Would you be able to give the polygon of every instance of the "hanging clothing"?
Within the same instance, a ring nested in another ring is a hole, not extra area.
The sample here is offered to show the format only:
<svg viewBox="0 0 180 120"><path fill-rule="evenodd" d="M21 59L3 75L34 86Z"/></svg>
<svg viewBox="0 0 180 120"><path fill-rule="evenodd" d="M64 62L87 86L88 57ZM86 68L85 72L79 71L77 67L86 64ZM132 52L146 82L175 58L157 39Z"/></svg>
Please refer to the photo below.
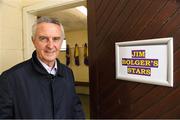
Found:
<svg viewBox="0 0 180 120"><path fill-rule="evenodd" d="M85 43L84 46L84 64L87 65L88 65L88 50L87 43Z"/></svg>
<svg viewBox="0 0 180 120"><path fill-rule="evenodd" d="M79 58L79 49L78 44L75 44L74 53L75 65L79 66L80 65Z"/></svg>
<svg viewBox="0 0 180 120"><path fill-rule="evenodd" d="M66 65L68 66L70 63L70 49L68 44L67 43L66 50Z"/></svg>

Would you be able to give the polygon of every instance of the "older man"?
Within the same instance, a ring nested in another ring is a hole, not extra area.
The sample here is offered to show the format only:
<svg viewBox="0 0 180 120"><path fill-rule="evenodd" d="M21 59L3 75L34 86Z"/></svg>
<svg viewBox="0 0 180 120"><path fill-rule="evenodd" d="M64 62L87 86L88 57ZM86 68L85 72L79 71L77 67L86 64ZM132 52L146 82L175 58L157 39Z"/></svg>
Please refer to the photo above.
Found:
<svg viewBox="0 0 180 120"><path fill-rule="evenodd" d="M37 21L33 26L32 31L33 32L32 41L36 49L33 53L32 58L24 62L17 65L2 73L0 77L0 118L46 118L50 119L57 118L84 118L84 113L82 110L81 103L78 97L75 92L74 85L74 79L73 75L72 70L61 64L57 58L62 42L64 38L64 33L63 26L55 19L50 18L46 17L40 17Z"/></svg>

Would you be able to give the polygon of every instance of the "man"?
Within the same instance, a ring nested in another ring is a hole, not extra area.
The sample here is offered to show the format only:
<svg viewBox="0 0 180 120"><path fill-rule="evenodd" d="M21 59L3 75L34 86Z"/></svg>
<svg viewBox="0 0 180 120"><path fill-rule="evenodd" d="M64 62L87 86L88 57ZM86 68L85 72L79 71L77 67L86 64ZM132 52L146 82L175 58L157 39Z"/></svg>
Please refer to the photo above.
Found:
<svg viewBox="0 0 180 120"><path fill-rule="evenodd" d="M50 119L57 118L84 118L84 114L81 107L81 103L78 97L75 92L74 85L74 80L72 71L68 68L59 62L57 58L62 42L64 38L64 33L63 26L55 19L50 18L46 17L40 17L37 21L33 26L32 31L33 35L32 37L32 41L36 49L32 54L32 58L24 62L19 64L4 72L2 74L0 77L0 118L46 118Z"/></svg>

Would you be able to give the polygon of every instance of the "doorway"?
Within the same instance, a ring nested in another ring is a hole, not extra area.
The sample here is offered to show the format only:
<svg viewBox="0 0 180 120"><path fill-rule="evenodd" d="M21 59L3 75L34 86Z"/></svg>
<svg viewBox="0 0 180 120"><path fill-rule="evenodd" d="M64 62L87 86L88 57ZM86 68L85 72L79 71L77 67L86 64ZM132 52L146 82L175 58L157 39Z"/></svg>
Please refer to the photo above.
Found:
<svg viewBox="0 0 180 120"><path fill-rule="evenodd" d="M87 0L67 0L65 1L58 1L54 3L48 2L47 1L35 4L34 5L23 8L23 26L24 54L24 60L28 59L32 56L31 55L34 50L33 44L32 44L30 39L31 37L31 27L32 25L39 16L46 16L56 18L63 24L65 32L65 38L66 44L70 45L69 46L70 56L70 64L68 65L73 71L75 77L75 81L76 91L78 94L81 100L86 116L86 118L90 118L89 103L89 69L88 65L84 64L84 47L86 43L88 45L87 24L87 16L80 12L79 13L78 7L83 6L87 8L86 1ZM81 64L77 65L75 64L74 57L75 44L78 44L79 62ZM60 56L58 57L63 64L66 64L66 53L65 49L60 51Z"/></svg>

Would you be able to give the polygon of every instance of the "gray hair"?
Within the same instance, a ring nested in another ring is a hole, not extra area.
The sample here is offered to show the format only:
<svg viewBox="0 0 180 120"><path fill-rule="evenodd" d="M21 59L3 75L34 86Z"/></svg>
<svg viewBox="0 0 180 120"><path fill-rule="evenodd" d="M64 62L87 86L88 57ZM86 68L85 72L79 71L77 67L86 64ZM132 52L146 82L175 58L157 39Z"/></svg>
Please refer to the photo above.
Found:
<svg viewBox="0 0 180 120"><path fill-rule="evenodd" d="M57 18L50 18L46 16L41 16L43 17L38 18L34 24L33 23L32 30L32 39L34 39L36 32L37 25L44 22L47 23L52 23L57 25L60 26L61 30L62 36L61 40L64 40L65 36L63 25L59 22Z"/></svg>

